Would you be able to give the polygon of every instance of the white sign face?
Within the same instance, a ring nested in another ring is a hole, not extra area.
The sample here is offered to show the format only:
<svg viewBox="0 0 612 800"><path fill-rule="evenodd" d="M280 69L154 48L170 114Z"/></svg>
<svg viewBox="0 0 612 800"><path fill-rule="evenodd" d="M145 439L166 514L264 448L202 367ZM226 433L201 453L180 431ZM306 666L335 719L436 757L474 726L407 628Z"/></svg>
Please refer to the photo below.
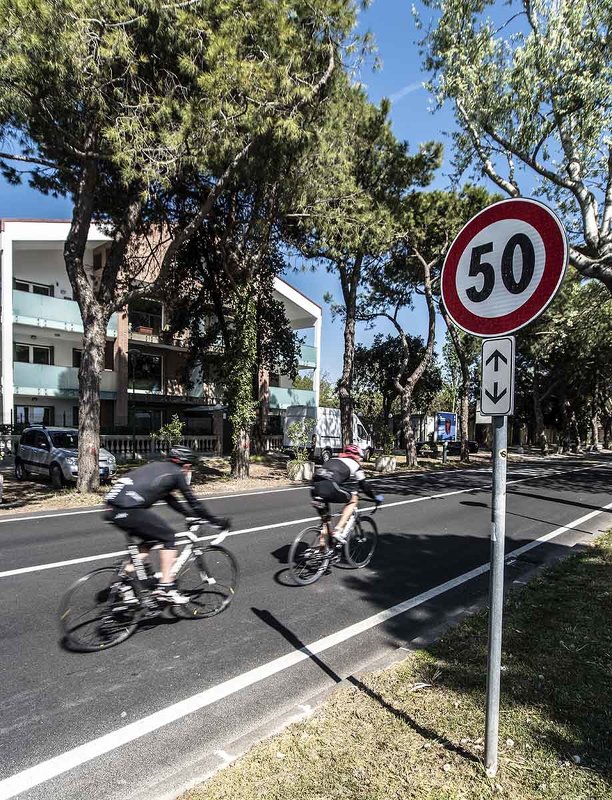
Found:
<svg viewBox="0 0 612 800"><path fill-rule="evenodd" d="M447 254L442 271L441 289L443 302L452 320L457 326L474 335L483 337L502 336L525 326L539 315L553 299L563 279L568 258L568 246L564 229L557 217L544 204L528 199L518 198L493 204L472 218L457 235Z"/></svg>
<svg viewBox="0 0 612 800"><path fill-rule="evenodd" d="M496 339L488 339L483 342L482 353L481 380L481 397L480 410L483 415L498 416L506 416L512 414L514 409L515 338L513 337L505 337Z"/></svg>

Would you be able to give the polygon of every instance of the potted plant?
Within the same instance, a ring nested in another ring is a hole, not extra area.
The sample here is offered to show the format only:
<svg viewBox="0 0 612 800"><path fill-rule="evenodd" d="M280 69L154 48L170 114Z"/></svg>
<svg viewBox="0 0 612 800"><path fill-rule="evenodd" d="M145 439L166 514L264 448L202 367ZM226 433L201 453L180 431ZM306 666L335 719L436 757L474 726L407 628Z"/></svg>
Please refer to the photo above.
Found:
<svg viewBox="0 0 612 800"><path fill-rule="evenodd" d="M290 479L297 481L306 481L311 480L314 474L315 464L308 459L308 452L312 437L316 424L315 420L310 418L305 418L292 423L287 428L287 435L295 455L293 459L287 462L287 472Z"/></svg>

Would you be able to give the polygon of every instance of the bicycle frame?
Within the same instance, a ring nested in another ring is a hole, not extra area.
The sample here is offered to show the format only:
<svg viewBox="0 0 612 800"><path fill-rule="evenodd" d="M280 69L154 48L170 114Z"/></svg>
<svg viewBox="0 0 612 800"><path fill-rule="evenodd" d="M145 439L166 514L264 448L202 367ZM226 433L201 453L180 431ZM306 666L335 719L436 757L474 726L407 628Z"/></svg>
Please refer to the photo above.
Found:
<svg viewBox="0 0 612 800"><path fill-rule="evenodd" d="M177 549L182 548L180 554L175 561L170 574L173 581L193 553L197 543L204 540L196 535L203 523L198 522L190 525L189 530L177 533ZM131 563L133 564L136 577L139 583L139 590L145 590L145 583L149 577L146 572L140 548L142 544L137 544L133 537L129 536L127 548ZM230 531L224 530L210 541L210 545L220 545ZM147 550L158 550L162 548L162 544L155 544ZM208 545L204 546L203 553Z"/></svg>

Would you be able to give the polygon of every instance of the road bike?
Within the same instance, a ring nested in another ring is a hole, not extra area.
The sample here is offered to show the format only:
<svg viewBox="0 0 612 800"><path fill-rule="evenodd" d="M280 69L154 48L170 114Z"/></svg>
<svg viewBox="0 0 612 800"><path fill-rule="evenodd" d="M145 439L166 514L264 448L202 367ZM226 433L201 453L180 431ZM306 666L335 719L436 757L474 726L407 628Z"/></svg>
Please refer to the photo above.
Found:
<svg viewBox="0 0 612 800"><path fill-rule="evenodd" d="M229 606L237 590L239 571L236 560L230 551L220 544L229 532L224 531L206 543L197 535L203 520L189 519L189 530L177 534L177 548L179 552L171 573L179 592L189 597L189 603L182 605L171 605L156 597L153 592L157 585L159 573L155 574L148 560L143 560L140 549L142 538L126 534L129 558L123 558L114 565L93 570L76 581L65 594L60 607L60 625L65 647L82 652L92 652L110 648L124 641L135 632L141 621L161 616L168 609L177 617L191 619L207 618L219 614ZM150 550L160 549L162 544L152 546ZM125 570L131 562L134 571Z"/></svg>
<svg viewBox="0 0 612 800"><path fill-rule="evenodd" d="M289 564L289 574L296 585L307 585L316 582L329 568L332 564L339 564L343 558L348 567L359 569L368 565L372 558L377 544L378 532L376 524L372 517L364 514L356 507L345 528L346 542L342 544L337 543L332 539L330 523L332 517L328 503L314 503L321 516L321 524L309 527L300 532L291 545L288 558ZM377 504L373 513L379 508Z"/></svg>

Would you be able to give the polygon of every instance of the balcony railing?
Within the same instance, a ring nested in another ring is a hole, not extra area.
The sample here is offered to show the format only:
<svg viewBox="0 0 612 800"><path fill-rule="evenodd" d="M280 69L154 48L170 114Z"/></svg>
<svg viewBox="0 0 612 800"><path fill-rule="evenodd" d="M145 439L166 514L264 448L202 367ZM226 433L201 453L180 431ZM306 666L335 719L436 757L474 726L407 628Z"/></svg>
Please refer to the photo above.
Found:
<svg viewBox="0 0 612 800"><path fill-rule="evenodd" d="M14 395L24 395L56 397L71 397L78 398L78 369L66 366L48 365L15 362L13 366L14 384ZM101 398L106 399L116 399L116 372L104 371L101 377Z"/></svg>
<svg viewBox="0 0 612 800"><path fill-rule="evenodd" d="M317 365L317 357L316 348L312 346L308 345L302 345L299 358L299 367L310 367L315 368Z"/></svg>
<svg viewBox="0 0 612 800"><path fill-rule="evenodd" d="M270 387L270 397L269 401L270 407L284 409L292 405L298 405L315 406L315 395L313 391L309 390L275 387Z"/></svg>
<svg viewBox="0 0 612 800"><path fill-rule="evenodd" d="M24 291L13 290L13 318L15 323L45 328L83 333L83 325L78 305L75 301L36 294ZM107 335L114 338L117 334L117 315L113 314L108 324Z"/></svg>

